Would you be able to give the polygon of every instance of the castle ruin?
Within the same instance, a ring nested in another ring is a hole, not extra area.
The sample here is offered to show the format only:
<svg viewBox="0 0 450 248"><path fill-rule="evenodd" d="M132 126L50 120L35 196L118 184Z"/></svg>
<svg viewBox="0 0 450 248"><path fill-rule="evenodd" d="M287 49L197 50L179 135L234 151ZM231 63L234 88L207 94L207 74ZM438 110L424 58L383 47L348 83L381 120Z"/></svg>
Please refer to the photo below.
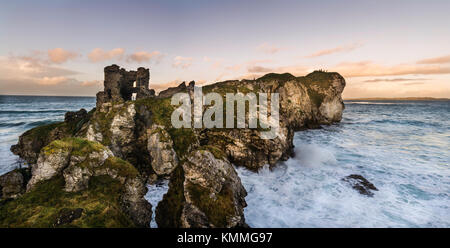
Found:
<svg viewBox="0 0 450 248"><path fill-rule="evenodd" d="M148 69L141 67L136 70L138 71L128 71L123 68L121 68L117 65L113 64L104 68L104 91L97 92L97 107L99 107L106 102L113 102L134 100L151 97L155 97L155 91L149 89L149 84L150 74Z"/></svg>

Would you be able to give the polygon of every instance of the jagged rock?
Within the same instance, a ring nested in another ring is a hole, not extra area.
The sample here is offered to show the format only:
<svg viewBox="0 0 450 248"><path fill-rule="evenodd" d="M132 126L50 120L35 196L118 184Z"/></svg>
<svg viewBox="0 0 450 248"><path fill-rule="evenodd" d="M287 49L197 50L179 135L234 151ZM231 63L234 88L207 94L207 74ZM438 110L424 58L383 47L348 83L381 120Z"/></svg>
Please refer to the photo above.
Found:
<svg viewBox="0 0 450 248"><path fill-rule="evenodd" d="M353 189L357 190L360 194L371 197L375 194L371 191L378 191L378 189L371 183L365 178L363 176L355 174L353 174L343 178L342 180L348 183L352 186Z"/></svg>
<svg viewBox="0 0 450 248"><path fill-rule="evenodd" d="M73 112L66 112L64 121L69 123L70 122L78 122L82 120L87 118L88 116L88 114L86 110L84 109L80 109L79 111Z"/></svg>
<svg viewBox="0 0 450 248"><path fill-rule="evenodd" d="M176 87L171 87L167 89L160 92L157 97L160 98L165 98L170 97L177 93L184 92L188 92L189 86L192 90L195 84L196 83L192 82L187 87L185 82L182 82L181 84Z"/></svg>
<svg viewBox="0 0 450 248"><path fill-rule="evenodd" d="M76 136L82 131L83 125L90 119L90 113L86 113L86 110L82 109L76 112L67 112L65 116L65 121L36 127L27 131L20 136L18 144L11 146L11 150L14 154L19 156L30 164L36 163L40 152L43 147L55 140L61 139L72 136Z"/></svg>
<svg viewBox="0 0 450 248"><path fill-rule="evenodd" d="M168 192L157 207L156 211L157 215L156 220L159 227L242 227L246 226L243 210L246 206L245 197L247 193L231 163L219 153L215 154L206 149L193 151L186 157L186 161L176 169L171 179Z"/></svg>
<svg viewBox="0 0 450 248"><path fill-rule="evenodd" d="M29 168L22 168L20 169L16 169L0 176L0 199L17 198L25 192L26 184L28 181L30 176L30 172Z"/></svg>
<svg viewBox="0 0 450 248"><path fill-rule="evenodd" d="M165 130L163 126L157 125L153 125L152 128L147 131L148 139L148 143L147 147L151 157L151 165L156 174L161 176L165 176L169 175L175 168L178 164L178 158L173 148L173 142L169 134Z"/></svg>
<svg viewBox="0 0 450 248"><path fill-rule="evenodd" d="M77 138L69 138L67 139L54 141L43 149L39 157L37 164L33 166L32 173L32 177L27 186L27 192L32 191L37 184L43 181L62 175L65 183L64 190L67 192L76 192L86 190L92 177L107 176L120 182L123 187L123 193L121 197L123 210L138 226L147 226L151 219L151 205L144 199L147 189L135 168L130 164L114 156L112 152L106 147L101 144Z"/></svg>

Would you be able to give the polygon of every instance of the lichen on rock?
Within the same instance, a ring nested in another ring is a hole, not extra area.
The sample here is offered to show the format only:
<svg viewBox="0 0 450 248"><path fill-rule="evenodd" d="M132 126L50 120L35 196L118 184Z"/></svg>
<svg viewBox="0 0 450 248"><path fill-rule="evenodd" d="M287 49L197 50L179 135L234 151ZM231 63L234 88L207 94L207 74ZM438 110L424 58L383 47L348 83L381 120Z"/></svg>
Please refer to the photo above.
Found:
<svg viewBox="0 0 450 248"><path fill-rule="evenodd" d="M137 226L147 226L151 219L151 205L143 198L147 190L144 183L135 167L123 160L114 156L110 149L97 142L94 142L79 138L66 138L62 140L56 140L43 148L39 156L38 162L32 168L32 176L27 186L27 194L33 194L33 192L38 185L44 184L55 178L62 178L64 182L62 191L69 192L77 192L89 190L92 178L106 176L118 182L121 188L118 192L120 200L119 206L125 215Z"/></svg>
<svg viewBox="0 0 450 248"><path fill-rule="evenodd" d="M241 227L245 226L245 221L243 210L246 205L245 198L247 194L236 172L230 162L224 158L218 158L208 150L204 150L197 150L190 153L178 168L179 172L174 174L171 180L169 192L164 197L162 201L157 207L157 222L159 226L164 227L176 226L179 227Z"/></svg>

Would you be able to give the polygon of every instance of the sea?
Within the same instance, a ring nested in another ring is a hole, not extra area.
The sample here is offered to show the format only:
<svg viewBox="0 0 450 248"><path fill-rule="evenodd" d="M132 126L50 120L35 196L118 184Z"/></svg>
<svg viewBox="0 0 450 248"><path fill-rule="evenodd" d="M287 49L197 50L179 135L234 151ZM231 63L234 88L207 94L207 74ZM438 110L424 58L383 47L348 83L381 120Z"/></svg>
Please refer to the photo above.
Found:
<svg viewBox="0 0 450 248"><path fill-rule="evenodd" d="M245 209L246 222L252 227L450 227L450 101L384 101L345 101L346 108L340 123L311 130L297 132L294 138L295 156L279 164L273 168L264 167L257 174L242 167L235 167L248 194L246 200L248 205ZM64 120L64 112L77 110L84 108L89 111L95 106L95 98L91 97L19 96L0 96L0 175L25 164L19 158L10 152L10 146L17 143L19 136L28 129L41 125ZM372 197L362 195L341 179L352 174L361 175L375 185L377 189ZM146 198L155 207L169 187L167 181L162 181L150 186ZM157 227L153 220L150 226Z"/></svg>

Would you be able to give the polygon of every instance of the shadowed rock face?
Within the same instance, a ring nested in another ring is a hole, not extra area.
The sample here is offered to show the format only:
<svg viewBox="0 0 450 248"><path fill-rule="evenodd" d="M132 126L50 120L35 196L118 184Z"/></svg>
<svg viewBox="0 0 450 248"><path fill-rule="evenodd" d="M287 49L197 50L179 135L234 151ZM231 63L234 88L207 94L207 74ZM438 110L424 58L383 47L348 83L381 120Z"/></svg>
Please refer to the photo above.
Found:
<svg viewBox="0 0 450 248"><path fill-rule="evenodd" d="M365 178L363 176L355 174L353 174L341 179L344 181L348 183L352 186L353 189L357 190L360 194L365 195L369 197L373 197L374 193L371 191L378 191L378 189L371 183Z"/></svg>

